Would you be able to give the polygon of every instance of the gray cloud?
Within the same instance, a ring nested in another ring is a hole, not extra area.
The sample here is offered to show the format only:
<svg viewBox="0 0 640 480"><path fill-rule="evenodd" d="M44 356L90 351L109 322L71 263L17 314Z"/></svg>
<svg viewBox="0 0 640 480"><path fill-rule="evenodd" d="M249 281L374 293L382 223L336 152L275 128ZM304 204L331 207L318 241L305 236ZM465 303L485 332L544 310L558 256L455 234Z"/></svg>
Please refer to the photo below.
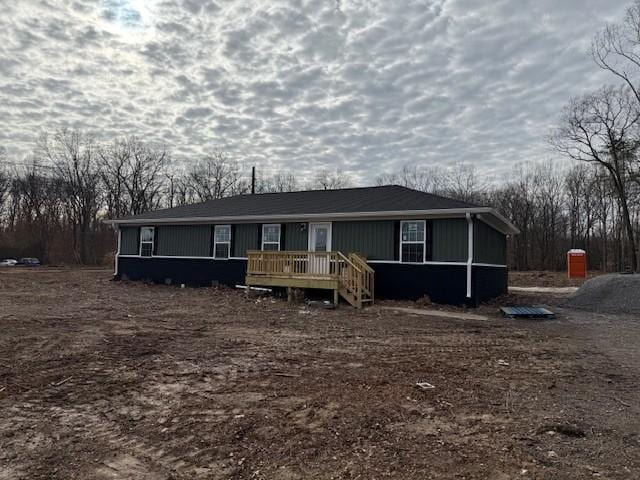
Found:
<svg viewBox="0 0 640 480"><path fill-rule="evenodd" d="M0 140L11 154L21 158L33 149L39 132L65 126L89 130L102 139L132 133L155 143L167 142L176 158L185 163L214 148L225 148L232 156L267 172L291 171L309 175L316 168L340 168L367 184L378 174L401 168L404 164L445 165L469 161L488 176L499 177L517 161L543 159L552 155L545 142L546 135L567 99L611 80L596 68L586 54L592 34L606 22L622 18L624 3L601 0L407 0L327 1L314 0L206 1L116 0L9 1L0 22Z"/></svg>

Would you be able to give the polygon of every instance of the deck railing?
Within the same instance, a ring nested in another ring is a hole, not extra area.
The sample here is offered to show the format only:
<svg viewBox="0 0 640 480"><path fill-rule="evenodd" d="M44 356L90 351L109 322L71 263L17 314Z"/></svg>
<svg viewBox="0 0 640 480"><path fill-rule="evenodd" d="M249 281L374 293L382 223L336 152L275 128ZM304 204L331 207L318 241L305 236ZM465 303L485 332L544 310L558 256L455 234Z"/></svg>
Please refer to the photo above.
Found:
<svg viewBox="0 0 640 480"><path fill-rule="evenodd" d="M338 277L338 252L317 252L295 251L248 251L248 264L247 273L251 275L266 275L289 276Z"/></svg>

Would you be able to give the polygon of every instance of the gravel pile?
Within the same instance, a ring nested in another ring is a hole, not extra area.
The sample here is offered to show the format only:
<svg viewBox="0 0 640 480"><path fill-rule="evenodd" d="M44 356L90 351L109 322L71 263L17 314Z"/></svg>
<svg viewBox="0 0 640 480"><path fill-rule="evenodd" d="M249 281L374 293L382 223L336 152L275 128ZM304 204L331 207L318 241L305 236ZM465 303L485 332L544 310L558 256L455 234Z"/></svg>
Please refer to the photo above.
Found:
<svg viewBox="0 0 640 480"><path fill-rule="evenodd" d="M562 306L566 307L587 310L595 312L629 314L640 314L640 274L611 274L596 277L585 282Z"/></svg>

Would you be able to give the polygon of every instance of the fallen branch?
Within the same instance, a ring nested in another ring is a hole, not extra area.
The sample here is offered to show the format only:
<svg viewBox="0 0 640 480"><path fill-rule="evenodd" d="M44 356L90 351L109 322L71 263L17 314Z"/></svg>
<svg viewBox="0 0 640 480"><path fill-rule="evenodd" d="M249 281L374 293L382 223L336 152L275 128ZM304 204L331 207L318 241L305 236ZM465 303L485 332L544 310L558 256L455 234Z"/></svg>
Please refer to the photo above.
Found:
<svg viewBox="0 0 640 480"><path fill-rule="evenodd" d="M629 408L633 406L632 405L616 397L613 397L613 399L624 406L629 407Z"/></svg>
<svg viewBox="0 0 640 480"><path fill-rule="evenodd" d="M57 387L65 383L72 378L74 377L70 376L56 383L53 383L52 385Z"/></svg>

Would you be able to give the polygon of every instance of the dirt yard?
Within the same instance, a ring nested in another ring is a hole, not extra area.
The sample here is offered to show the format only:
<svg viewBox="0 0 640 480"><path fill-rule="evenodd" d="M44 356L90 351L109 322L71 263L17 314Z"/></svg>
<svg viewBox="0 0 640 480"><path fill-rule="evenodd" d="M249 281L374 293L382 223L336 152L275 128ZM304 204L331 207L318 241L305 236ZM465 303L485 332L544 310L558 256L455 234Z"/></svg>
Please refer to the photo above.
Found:
<svg viewBox="0 0 640 480"><path fill-rule="evenodd" d="M578 287L582 285L586 279L575 278L569 279L566 271L509 271L509 282L510 286L528 287L567 287L574 286ZM587 277L592 278L602 274L602 272L596 271L589 271Z"/></svg>
<svg viewBox="0 0 640 480"><path fill-rule="evenodd" d="M479 311L493 314L489 320L456 320L392 312L375 306L360 312L346 306L333 310L312 309L268 298L246 298L238 291L170 287L110 281L110 271L15 269L0 270L0 479L493 479L640 479L640 321L562 311L557 321L518 321L499 318L489 306ZM435 386L425 391L414 386L420 380Z"/></svg>

